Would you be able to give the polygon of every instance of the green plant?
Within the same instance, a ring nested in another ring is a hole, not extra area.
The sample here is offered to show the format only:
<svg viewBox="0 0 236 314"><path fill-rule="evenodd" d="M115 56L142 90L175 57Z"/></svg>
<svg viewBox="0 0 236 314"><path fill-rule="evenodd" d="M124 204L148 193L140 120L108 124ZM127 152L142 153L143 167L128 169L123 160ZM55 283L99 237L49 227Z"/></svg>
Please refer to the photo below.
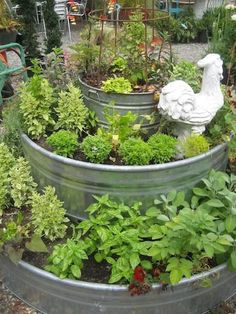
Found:
<svg viewBox="0 0 236 314"><path fill-rule="evenodd" d="M182 145L183 147L184 155L188 158L193 157L206 152L209 150L209 144L207 140L203 135L191 134L190 136L186 138Z"/></svg>
<svg viewBox="0 0 236 314"><path fill-rule="evenodd" d="M52 106L54 102L53 89L50 85L47 79L43 78L40 74L34 74L34 76L27 82L22 85L20 92L20 109L23 116L23 122L26 129L28 133L32 138L37 139L44 135L47 127L53 125L54 121L51 116L52 110ZM41 70L37 70L38 66L37 62L35 60L35 67L33 70L37 72Z"/></svg>
<svg viewBox="0 0 236 314"><path fill-rule="evenodd" d="M235 21L231 18L236 12L236 8L230 10L226 8L222 6L214 9L212 11L208 11L204 19L209 19L211 23L210 27L209 32L211 36L209 51L220 54L224 62L228 68L234 67L236 66L235 47L233 50L236 40L236 36Z"/></svg>
<svg viewBox="0 0 236 314"><path fill-rule="evenodd" d="M63 130L59 130L61 131L56 132L49 136L46 142L50 145L51 145L54 150L55 153L66 157L73 157L73 155L78 146L78 138L77 134L73 133L74 132Z"/></svg>
<svg viewBox="0 0 236 314"><path fill-rule="evenodd" d="M97 163L101 163L108 158L110 151L111 153L112 148L112 144L109 140L108 138L97 135L91 136L93 135L90 135L85 138L80 146L82 151L90 162Z"/></svg>
<svg viewBox="0 0 236 314"><path fill-rule="evenodd" d="M81 277L81 269L83 265L83 260L88 258L85 249L85 245L83 241L78 242L78 241L69 238L65 244L60 244L55 246L53 251L48 260L48 264L44 269L53 273L62 279L68 278L73 279L77 279Z"/></svg>
<svg viewBox="0 0 236 314"><path fill-rule="evenodd" d="M81 90L69 83L68 87L68 91L61 91L59 94L58 106L55 110L58 116L58 120L56 124L55 129L59 129L61 128L75 133L80 135L85 130L86 126L86 120L88 116L88 110L86 106L85 106L83 102Z"/></svg>
<svg viewBox="0 0 236 314"><path fill-rule="evenodd" d="M194 40L197 36L198 30L198 21L197 21L194 13L192 8L188 8L178 14L177 18L171 19L170 20L171 24L170 27L170 31L172 36L172 40L179 42L190 42Z"/></svg>
<svg viewBox="0 0 236 314"><path fill-rule="evenodd" d="M19 24L15 18L14 18L12 13L8 8L5 1L1 1L0 14L0 29L5 29L9 30L14 29L17 27L19 27Z"/></svg>
<svg viewBox="0 0 236 314"><path fill-rule="evenodd" d="M131 84L128 80L123 77L117 77L108 79L107 80L102 82L102 90L108 93L111 92L121 93L126 94L130 93L132 90Z"/></svg>
<svg viewBox="0 0 236 314"><path fill-rule="evenodd" d="M65 223L69 221L65 216L65 210L62 206L63 202L59 201L55 193L55 188L51 187L52 186L47 186L44 190L43 196L36 192L33 193L31 199L31 207L32 219L31 219L35 234L41 237L42 236L52 241L58 238L64 238L67 227Z"/></svg>
<svg viewBox="0 0 236 314"><path fill-rule="evenodd" d="M33 192L35 192L37 185L34 181L31 175L29 163L23 157L19 157L21 158L17 159L14 165L10 171L9 174L10 181L11 187L11 196L14 202L14 206L18 207L16 208L21 208L22 206L30 204L30 196L31 198Z"/></svg>
<svg viewBox="0 0 236 314"><path fill-rule="evenodd" d="M190 85L195 93L199 92L201 88L201 72L199 68L198 68L192 63L188 61L182 61L175 65L174 66L172 72L171 70L171 75L170 80L172 81L181 79L182 80L183 80Z"/></svg>
<svg viewBox="0 0 236 314"><path fill-rule="evenodd" d="M109 126L108 131L104 131L103 129L98 129L98 134L102 136L107 136L112 139L112 143L115 149L122 142L132 136L133 137L139 135L141 126L140 123L135 123L137 120L137 115L129 111L125 115L121 115L114 110L112 110L111 114L109 110L108 110L104 112L104 116Z"/></svg>
<svg viewBox="0 0 236 314"><path fill-rule="evenodd" d="M2 215L3 211L9 204L10 183L9 173L10 169L14 166L15 160L14 156L13 156L5 143L0 143L0 179L1 177L0 184L0 216Z"/></svg>
<svg viewBox="0 0 236 314"><path fill-rule="evenodd" d="M112 71L115 72L119 72L123 73L128 68L128 64L126 60L125 59L121 57L116 57L118 58L114 59L111 65L112 67Z"/></svg>
<svg viewBox="0 0 236 314"><path fill-rule="evenodd" d="M159 133L156 133L149 138L148 143L152 151L153 155L153 159L155 163L164 163L169 161L173 158L176 153L176 146L178 142L177 139L171 136Z"/></svg>
<svg viewBox="0 0 236 314"><path fill-rule="evenodd" d="M140 138L130 138L125 141L120 145L119 152L122 158L125 162L125 164L130 165L148 165L153 156L152 151L148 143L146 143Z"/></svg>
<svg viewBox="0 0 236 314"><path fill-rule="evenodd" d="M54 7L55 3L54 0L47 0L44 4L43 11L45 22L47 39L46 37L46 47L47 45L46 53L50 53L53 49L53 48L60 47L61 45L61 33L59 29L59 18L57 13L55 12Z"/></svg>
<svg viewBox="0 0 236 314"><path fill-rule="evenodd" d="M21 24L21 28L20 30L22 34L23 39L22 44L25 50L26 55L30 58L34 58L39 57L40 54L38 40L37 42L36 23L35 15L32 13L35 12L35 1L33 0L17 0L17 4L19 5L20 17L19 19Z"/></svg>
<svg viewBox="0 0 236 314"><path fill-rule="evenodd" d="M138 270L146 271L151 278L150 273L156 265L160 265L158 277L152 280L164 283L176 284L184 277L188 278L193 274L208 269L208 263L216 260L227 261L232 268L236 269L236 251L235 247L236 225L235 203L236 177L221 172L211 171L208 178L202 180L202 185L193 189L189 196L191 201L187 201L184 192L171 191L166 195L161 195L159 199L155 199L152 207L148 208L145 214L140 214L141 203L137 202L130 206L110 199L108 195L94 198L98 201L90 205L87 210L89 217L78 225L72 239L78 248L80 243L87 256L92 255L97 263L105 260L111 267L110 283L131 281L134 271L137 275ZM74 263L76 267L76 272L79 276L83 265L80 257L79 261L70 259L69 263L65 262L66 266L63 270L60 262L67 253L61 253L57 246L55 253L50 256L50 268L46 268L58 275L62 274L63 279L68 266L70 275L70 268Z"/></svg>
<svg viewBox="0 0 236 314"><path fill-rule="evenodd" d="M11 147L13 155L16 157L19 157L23 155L22 146L21 144L20 133L22 130L22 115L20 112L17 102L12 101L3 110L2 115L3 116L2 125L3 130L1 135L0 136L0 142L1 140L9 147Z"/></svg>

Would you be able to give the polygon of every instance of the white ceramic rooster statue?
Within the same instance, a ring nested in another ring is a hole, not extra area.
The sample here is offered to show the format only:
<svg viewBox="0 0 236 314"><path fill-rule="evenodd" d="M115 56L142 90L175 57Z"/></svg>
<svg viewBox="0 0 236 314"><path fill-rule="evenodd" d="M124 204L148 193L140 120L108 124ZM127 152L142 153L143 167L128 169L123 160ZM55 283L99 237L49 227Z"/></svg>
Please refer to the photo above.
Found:
<svg viewBox="0 0 236 314"><path fill-rule="evenodd" d="M223 69L222 68L223 63L219 54L210 54L198 61L197 65L201 68L204 68L202 81L202 85L200 93L195 94L190 86L182 80L178 80L168 83L162 90L158 106L160 113L165 116L170 120L176 122L175 136L176 134L180 140L183 140L192 133L201 134L205 131L205 127L213 118L218 110L223 106L224 100L220 85L220 81L222 78Z"/></svg>

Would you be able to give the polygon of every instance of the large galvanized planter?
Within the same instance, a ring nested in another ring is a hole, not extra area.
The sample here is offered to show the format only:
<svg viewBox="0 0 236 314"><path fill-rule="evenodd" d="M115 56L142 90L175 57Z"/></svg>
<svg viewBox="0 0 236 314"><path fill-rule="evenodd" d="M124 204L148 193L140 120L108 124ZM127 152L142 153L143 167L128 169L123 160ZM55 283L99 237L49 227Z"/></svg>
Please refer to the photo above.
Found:
<svg viewBox="0 0 236 314"><path fill-rule="evenodd" d="M222 301L236 293L236 273L232 273L227 271L225 263L209 271L194 276L189 279L184 279L178 284L172 287L168 287L164 290L160 285L153 285L152 289L148 294L136 297L131 297L128 292L127 286L123 285L114 285L93 283L71 280L62 280L49 273L22 261L17 265L11 262L7 257L0 255L0 270L3 281L8 288L17 296L35 308L45 313L52 314L95 314L99 313L108 314L193 314L200 314L215 306ZM208 288L203 288L201 284L203 280L210 277L212 281L212 286Z"/></svg>
<svg viewBox="0 0 236 314"><path fill-rule="evenodd" d="M80 78L79 81L79 85L83 95L84 102L89 109L95 112L98 119L100 125L106 128L108 125L108 123L104 117L104 110L107 111L107 109L110 113L114 110L124 116L128 111L130 111L138 116L137 123L141 121L141 127L149 133L149 134L157 132L158 123L157 112L157 100L155 100L155 96L154 92L132 93L127 94L113 93L104 93L101 89L93 87L87 84ZM149 124L148 120L142 120L144 115L150 115L155 113L156 118L153 122Z"/></svg>
<svg viewBox="0 0 236 314"><path fill-rule="evenodd" d="M151 205L155 197L174 189L187 191L199 182L202 178L206 176L211 168L225 170L227 162L227 145L223 144L212 149L208 152L199 156L179 161L163 164L143 166L119 166L95 164L84 162L62 157L48 151L36 144L26 135L22 133L22 142L25 155L29 162L32 168L32 173L40 188L50 185L55 187L60 200L64 201L64 206L67 210L68 215L78 218L83 219L87 217L85 210L94 200L92 195L102 195L107 193L112 197L128 203L138 200L142 201L145 207Z"/></svg>

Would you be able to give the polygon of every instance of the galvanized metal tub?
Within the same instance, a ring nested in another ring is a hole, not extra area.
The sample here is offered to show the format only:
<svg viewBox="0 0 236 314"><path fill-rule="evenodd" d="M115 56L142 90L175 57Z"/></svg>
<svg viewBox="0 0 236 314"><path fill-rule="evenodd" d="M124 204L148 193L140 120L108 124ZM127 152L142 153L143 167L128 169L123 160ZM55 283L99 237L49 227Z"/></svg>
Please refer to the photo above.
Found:
<svg viewBox="0 0 236 314"><path fill-rule="evenodd" d="M89 109L95 112L98 119L100 125L106 128L108 127L108 123L104 117L104 110L108 110L111 114L113 109L114 110L124 116L128 111L130 111L138 116L137 123L141 122L142 129L146 130L149 134L157 132L158 123L157 110L157 101L154 96L154 92L132 93L127 94L115 93L107 93L98 88L93 87L83 82L81 78L79 78L79 86L82 92L83 96L84 102ZM141 121L143 115L150 115L156 112L156 119L150 125L147 120Z"/></svg>
<svg viewBox="0 0 236 314"><path fill-rule="evenodd" d="M43 313L54 314L95 314L99 313L108 314L199 314L204 312L236 293L236 273L230 273L223 264L208 271L183 280L178 284L172 287L167 287L165 291L160 285L153 285L152 289L148 294L135 297L131 297L128 292L127 286L123 285L114 285L93 283L71 280L62 280L49 273L22 261L17 265L11 262L7 257L0 255L0 267L4 283L15 295ZM201 281L209 277L212 279L212 286L208 288L202 288Z"/></svg>
<svg viewBox="0 0 236 314"><path fill-rule="evenodd" d="M145 207L151 205L155 197L174 189L187 191L199 182L202 178L206 176L211 168L225 170L227 162L227 144L219 145L208 152L199 156L179 161L163 164L143 166L118 166L95 164L84 162L62 157L48 151L36 144L26 135L22 133L22 141L24 153L32 168L32 173L40 188L50 185L55 187L60 200L64 201L64 206L67 210L68 215L76 218L83 219L87 217L85 210L94 200L92 195L102 195L107 193L112 197L125 202L130 203L136 200L142 201Z"/></svg>

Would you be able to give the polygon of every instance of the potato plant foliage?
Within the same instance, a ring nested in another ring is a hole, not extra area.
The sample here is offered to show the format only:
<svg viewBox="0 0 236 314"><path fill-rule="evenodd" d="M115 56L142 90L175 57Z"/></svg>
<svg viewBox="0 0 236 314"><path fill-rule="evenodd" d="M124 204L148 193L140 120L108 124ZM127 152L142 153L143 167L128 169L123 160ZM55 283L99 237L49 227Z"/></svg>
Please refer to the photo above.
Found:
<svg viewBox="0 0 236 314"><path fill-rule="evenodd" d="M77 232L72 239L71 246L80 248L79 258L71 258L75 255L75 250L70 251L67 244L57 245L49 258L47 269L59 276L71 278L72 266L76 271L72 275L77 278L81 276L82 260L92 253L97 263L106 260L111 267L110 283L130 281L135 268L140 264L147 272L155 265L165 265L165 269L158 279L161 282L176 284L183 278L189 278L192 274L205 270L206 260L213 259L227 261L231 268L236 270L236 250L235 246L236 228L235 191L236 185L236 176L211 170L208 179L203 179L199 187L193 188L191 201L187 201L184 192L171 191L166 195L161 195L159 199L154 200L153 206L147 209L145 215L140 212L142 203L137 202L130 206L111 200L108 195L95 198L97 202L90 205L87 210L90 217L77 225Z"/></svg>

